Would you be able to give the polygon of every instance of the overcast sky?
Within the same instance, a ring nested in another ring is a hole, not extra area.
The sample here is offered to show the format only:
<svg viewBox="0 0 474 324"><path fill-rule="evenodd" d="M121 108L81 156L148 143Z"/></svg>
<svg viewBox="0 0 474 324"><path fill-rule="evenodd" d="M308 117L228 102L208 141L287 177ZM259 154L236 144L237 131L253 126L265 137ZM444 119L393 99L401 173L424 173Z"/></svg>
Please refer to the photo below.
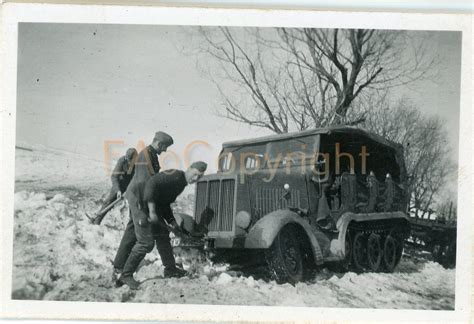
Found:
<svg viewBox="0 0 474 324"><path fill-rule="evenodd" d="M157 26L51 24L20 24L19 36L17 111L17 141L57 148L89 155L93 159L104 160L104 142L108 140L123 140L125 145L112 148L119 153L129 146L136 146L139 139L149 143L157 129L173 134L176 143L171 149L181 156L185 146L195 140L207 141L211 146L212 152L207 154L207 160L217 157L222 141L265 135L268 131L256 129L218 117L213 114L221 101L214 85L198 72L195 57L184 54L176 48L186 46L189 38L181 27ZM461 44L461 34L454 32L436 32L429 41L432 52L440 56L441 65L437 73L436 82L423 81L406 88L397 89L398 95L408 95L423 112L441 116L446 122L450 135L450 140L456 153L459 121L459 103Z"/></svg>

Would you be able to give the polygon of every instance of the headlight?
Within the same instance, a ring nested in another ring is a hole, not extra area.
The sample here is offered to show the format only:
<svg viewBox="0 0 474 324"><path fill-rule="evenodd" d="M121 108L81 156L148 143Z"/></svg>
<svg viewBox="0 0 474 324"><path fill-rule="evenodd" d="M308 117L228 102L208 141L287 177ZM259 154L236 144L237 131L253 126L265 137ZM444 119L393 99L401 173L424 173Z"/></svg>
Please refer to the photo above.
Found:
<svg viewBox="0 0 474 324"><path fill-rule="evenodd" d="M245 211L239 211L236 216L236 226L237 226L243 229L247 229L250 224L251 220L251 217L249 213Z"/></svg>

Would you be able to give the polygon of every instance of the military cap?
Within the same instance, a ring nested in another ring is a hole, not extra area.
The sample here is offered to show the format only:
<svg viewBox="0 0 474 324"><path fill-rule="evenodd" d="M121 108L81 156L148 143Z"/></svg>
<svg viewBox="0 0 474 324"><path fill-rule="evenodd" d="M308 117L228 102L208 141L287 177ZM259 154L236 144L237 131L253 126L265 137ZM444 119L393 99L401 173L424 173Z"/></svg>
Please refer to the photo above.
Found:
<svg viewBox="0 0 474 324"><path fill-rule="evenodd" d="M172 137L168 134L164 132L159 131L155 133L154 140L164 144L168 146L172 145L174 142Z"/></svg>
<svg viewBox="0 0 474 324"><path fill-rule="evenodd" d="M206 163L201 161L197 161L197 162L192 163L190 167L191 168L197 169L199 171L203 173L205 172L207 168L207 164Z"/></svg>
<svg viewBox="0 0 474 324"><path fill-rule="evenodd" d="M137 150L134 148L129 148L128 150L127 148L126 154L126 158L130 160L134 158L137 154Z"/></svg>

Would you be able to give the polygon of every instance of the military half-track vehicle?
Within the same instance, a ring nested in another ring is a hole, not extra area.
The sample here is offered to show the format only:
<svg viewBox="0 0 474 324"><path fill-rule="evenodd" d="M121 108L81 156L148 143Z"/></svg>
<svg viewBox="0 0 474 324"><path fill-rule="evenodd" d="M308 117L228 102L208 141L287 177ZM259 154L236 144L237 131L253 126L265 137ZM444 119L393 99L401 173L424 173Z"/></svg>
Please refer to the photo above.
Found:
<svg viewBox="0 0 474 324"><path fill-rule="evenodd" d="M209 223L206 247L218 253L238 252L245 257L258 252L273 278L278 282L297 282L303 280L308 270L326 263L335 264L345 270L392 272L401 259L404 239L409 233L409 223L406 215L407 205L406 173L402 147L381 137L353 127L332 127L224 143L219 158L219 168L217 173L205 176L196 184L195 213L197 223L206 210L211 210L214 216Z"/></svg>

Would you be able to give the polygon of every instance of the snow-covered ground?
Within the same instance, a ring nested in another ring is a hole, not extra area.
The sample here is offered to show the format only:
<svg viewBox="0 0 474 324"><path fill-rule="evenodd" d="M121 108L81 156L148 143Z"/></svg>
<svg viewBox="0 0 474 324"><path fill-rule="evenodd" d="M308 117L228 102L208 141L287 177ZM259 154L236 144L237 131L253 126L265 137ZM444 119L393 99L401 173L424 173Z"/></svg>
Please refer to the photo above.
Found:
<svg viewBox="0 0 474 324"><path fill-rule="evenodd" d="M137 274L138 279L144 281L138 291L131 291L126 287L114 288L111 281L111 263L117 248L127 220L127 207L123 204L115 208L105 219L102 226L90 225L85 213L93 214L100 206L101 198L109 189L109 181L102 164L78 155L41 149L32 151L16 150L16 176L14 226L13 298L19 299L130 302L254 305L272 305L381 308L416 309L454 309L455 285L455 269L446 269L424 257L406 254L394 274L376 273L336 273L324 268L320 269L313 281L294 285L285 284L281 285L244 276L228 269L226 264L213 264L208 261L183 265L194 275L178 279L161 279L163 268L156 250L148 256ZM186 193L178 202L176 209L189 213L193 198Z"/></svg>

